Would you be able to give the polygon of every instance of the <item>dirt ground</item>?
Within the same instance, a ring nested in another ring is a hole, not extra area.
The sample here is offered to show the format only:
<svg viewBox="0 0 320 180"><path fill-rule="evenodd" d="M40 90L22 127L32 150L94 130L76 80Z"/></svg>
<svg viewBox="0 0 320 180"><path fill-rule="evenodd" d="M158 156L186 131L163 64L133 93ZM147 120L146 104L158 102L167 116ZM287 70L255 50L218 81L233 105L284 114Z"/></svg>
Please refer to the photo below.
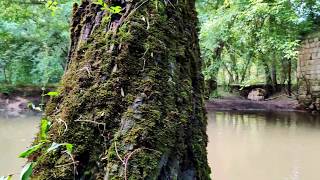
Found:
<svg viewBox="0 0 320 180"><path fill-rule="evenodd" d="M249 100L243 97L239 96L233 94L233 95L228 94L227 96L221 97L218 99L212 99L207 101L206 104L206 108L212 110L240 110L238 111L246 110L273 111L305 111L299 106L298 102L294 96L290 97L289 97L285 94L281 93L277 93L263 101L255 101Z"/></svg>
<svg viewBox="0 0 320 180"><path fill-rule="evenodd" d="M209 110L225 111L230 110L248 111L252 110L267 111L304 111L299 105L297 101L294 97L289 98L284 94L276 94L263 101L252 101L240 96L233 94L228 94L218 99L211 99L206 102L206 108ZM13 93L9 95L0 93L0 113L5 114L11 116L18 116L21 114L32 111L28 107L28 103L34 103L37 107L40 102L41 96L41 89L27 89L17 90Z"/></svg>

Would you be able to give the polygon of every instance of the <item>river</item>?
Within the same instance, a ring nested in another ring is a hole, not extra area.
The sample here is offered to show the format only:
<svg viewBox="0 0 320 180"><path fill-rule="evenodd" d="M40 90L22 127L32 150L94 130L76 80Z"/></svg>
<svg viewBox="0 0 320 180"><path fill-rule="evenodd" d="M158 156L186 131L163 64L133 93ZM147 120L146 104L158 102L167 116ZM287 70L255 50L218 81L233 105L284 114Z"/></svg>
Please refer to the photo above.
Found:
<svg viewBox="0 0 320 180"><path fill-rule="evenodd" d="M320 172L318 172L318 165L320 162L320 157L318 154L320 151L320 117L313 116L306 114L292 112L288 113L236 112L218 112L210 111L208 114L208 135L209 139L208 150L208 159L213 172L212 177L216 180L320 180ZM19 172L24 163L23 159L17 158L18 154L24 150L31 143L38 126L39 117L35 116L26 116L15 118L0 116L0 175L5 175Z"/></svg>
<svg viewBox="0 0 320 180"><path fill-rule="evenodd" d="M28 115L17 117L12 117L0 114L0 177L5 175L12 174L19 174L25 162L25 160L17 157L20 153L27 149L27 148L31 143L36 133L39 122L39 116ZM14 177L18 177L17 175ZM13 178L16 179L18 178Z"/></svg>
<svg viewBox="0 0 320 180"><path fill-rule="evenodd" d="M320 173L318 169L320 161L319 151L320 153L320 117L315 117L307 114L295 113L261 113L257 112L247 113L223 112L208 112L208 134L209 138L208 153L208 157L210 165L213 171L213 176L215 180L320 180Z"/></svg>

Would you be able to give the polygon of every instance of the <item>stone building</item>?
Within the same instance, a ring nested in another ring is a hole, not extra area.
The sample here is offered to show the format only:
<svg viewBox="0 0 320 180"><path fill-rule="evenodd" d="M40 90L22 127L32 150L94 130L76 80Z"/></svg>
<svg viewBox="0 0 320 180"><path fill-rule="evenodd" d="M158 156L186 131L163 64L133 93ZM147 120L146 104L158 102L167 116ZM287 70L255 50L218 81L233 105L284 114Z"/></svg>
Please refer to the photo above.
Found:
<svg viewBox="0 0 320 180"><path fill-rule="evenodd" d="M301 44L301 48L299 52L299 58L298 63L297 76L299 84L299 93L298 97L299 103L308 109L312 110L316 110L320 111L320 32L312 33L305 37Z"/></svg>

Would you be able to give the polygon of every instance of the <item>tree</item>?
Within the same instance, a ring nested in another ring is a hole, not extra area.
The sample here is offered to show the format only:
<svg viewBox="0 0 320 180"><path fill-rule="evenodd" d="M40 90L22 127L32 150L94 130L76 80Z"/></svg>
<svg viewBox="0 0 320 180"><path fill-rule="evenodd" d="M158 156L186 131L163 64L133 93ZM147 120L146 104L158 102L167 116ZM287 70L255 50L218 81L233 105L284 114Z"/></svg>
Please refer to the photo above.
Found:
<svg viewBox="0 0 320 180"><path fill-rule="evenodd" d="M35 162L33 174L34 179L115 179L209 179L210 170L207 163L206 150L207 141L206 130L207 123L203 101L203 77L201 73L201 64L197 33L197 16L195 9L194 0L180 1L157 0L137 1L120 1L116 0L104 2L99 0L94 2L83 0L79 7L76 3L73 8L73 18L71 24L71 45L69 55L68 67L62 79L59 94L51 99L46 108L46 118L52 122L45 145L33 156L28 159ZM47 142L64 143L71 143L74 148L71 158L62 147L46 153L46 149L51 145ZM41 132L34 143L41 142Z"/></svg>
<svg viewBox="0 0 320 180"><path fill-rule="evenodd" d="M53 17L50 12L40 0L22 1L2 0L0 3L0 8L6 9L0 12L0 55L0 82L16 85L44 85L48 83L57 83L62 75L64 68L68 50L69 39L68 34L68 20L70 15L72 4L70 1L63 4L59 4L59 9Z"/></svg>
<svg viewBox="0 0 320 180"><path fill-rule="evenodd" d="M266 0L216 0L212 1L204 0L198 1L198 9L200 13L201 31L200 35L202 55L204 59L205 68L204 72L206 79L216 78L225 79L229 78L229 84L233 83L245 85L252 83L258 83L263 82L271 85L275 87L278 82L287 83L289 88L291 85L291 75L287 72L292 72L291 69L295 69L297 57L297 51L301 34L312 30L319 18L320 6L318 1L311 0L301 1L292 1L286 0L282 1ZM261 72L265 71L263 77L249 76L251 69ZM227 76L219 76L220 71L227 72Z"/></svg>

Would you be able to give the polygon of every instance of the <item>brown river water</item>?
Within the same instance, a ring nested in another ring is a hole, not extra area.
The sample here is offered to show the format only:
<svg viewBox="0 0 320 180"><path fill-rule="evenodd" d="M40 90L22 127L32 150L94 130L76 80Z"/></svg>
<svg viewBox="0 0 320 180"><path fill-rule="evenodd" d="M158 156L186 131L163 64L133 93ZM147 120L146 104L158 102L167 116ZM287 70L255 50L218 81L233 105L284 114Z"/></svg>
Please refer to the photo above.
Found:
<svg viewBox="0 0 320 180"><path fill-rule="evenodd" d="M208 135L209 139L208 150L208 159L213 172L212 176L214 180L320 180L320 172L318 169L320 162L320 117L304 114L291 112L287 113L235 112L216 112L212 111L208 113ZM39 117L35 116L25 116L13 118L2 116L0 114L0 176L15 173L19 173L25 160L17 158L18 154L24 150L31 143L38 126Z"/></svg>

